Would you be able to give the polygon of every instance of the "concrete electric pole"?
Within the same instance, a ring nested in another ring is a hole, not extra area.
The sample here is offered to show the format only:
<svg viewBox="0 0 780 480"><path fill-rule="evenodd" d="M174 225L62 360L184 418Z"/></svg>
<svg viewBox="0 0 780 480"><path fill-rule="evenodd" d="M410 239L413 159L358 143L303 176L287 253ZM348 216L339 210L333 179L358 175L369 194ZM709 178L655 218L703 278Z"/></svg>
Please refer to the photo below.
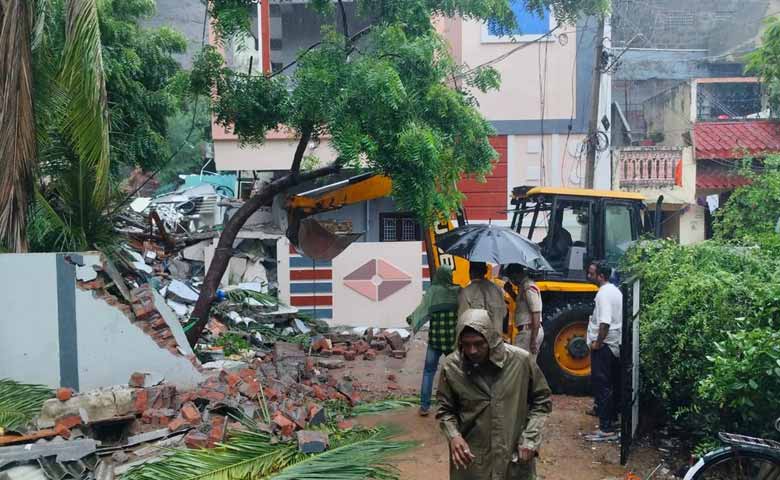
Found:
<svg viewBox="0 0 780 480"><path fill-rule="evenodd" d="M602 69L602 61L604 49L604 41L605 19L603 14L599 19L596 37L595 48L595 58L592 85L591 94L591 106L587 137L587 151L585 179L585 188L591 189L594 187L595 167L595 163L599 142L598 129L600 96Z"/></svg>

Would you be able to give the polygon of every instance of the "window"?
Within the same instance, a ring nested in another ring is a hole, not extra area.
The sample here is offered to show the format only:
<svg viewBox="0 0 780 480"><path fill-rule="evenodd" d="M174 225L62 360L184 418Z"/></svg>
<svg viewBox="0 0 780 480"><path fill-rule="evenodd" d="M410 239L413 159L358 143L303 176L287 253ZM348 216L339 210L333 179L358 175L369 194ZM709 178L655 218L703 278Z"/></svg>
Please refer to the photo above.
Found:
<svg viewBox="0 0 780 480"><path fill-rule="evenodd" d="M338 33L343 31L341 15L337 14L331 18L321 17L307 2L280 0L271 0L269 11L270 15L270 52L272 71L278 71L285 65L289 64L304 50L321 40L321 29L324 24L331 24L335 21ZM350 32L354 33L368 26L371 20L360 15L357 3L351 0L344 0L344 7ZM292 75L296 68L295 64L285 71L287 75Z"/></svg>
<svg viewBox="0 0 780 480"><path fill-rule="evenodd" d="M510 32L504 32L495 22L489 21L483 26L482 39L483 43L498 43L521 42L531 41L537 39L551 30L554 23L553 15L549 10L545 9L544 15L540 17L537 13L528 11L526 7L526 0L510 0L511 7L517 22L516 28ZM552 35L544 40L553 41Z"/></svg>
<svg viewBox="0 0 780 480"><path fill-rule="evenodd" d="M410 241L420 241L422 237L420 227L416 220L409 214L403 213L380 213L380 242L387 242Z"/></svg>
<svg viewBox="0 0 780 480"><path fill-rule="evenodd" d="M632 212L631 208L625 205L619 205L614 204L606 206L605 217L605 226L604 243L605 260L611 264L617 264L635 239Z"/></svg>

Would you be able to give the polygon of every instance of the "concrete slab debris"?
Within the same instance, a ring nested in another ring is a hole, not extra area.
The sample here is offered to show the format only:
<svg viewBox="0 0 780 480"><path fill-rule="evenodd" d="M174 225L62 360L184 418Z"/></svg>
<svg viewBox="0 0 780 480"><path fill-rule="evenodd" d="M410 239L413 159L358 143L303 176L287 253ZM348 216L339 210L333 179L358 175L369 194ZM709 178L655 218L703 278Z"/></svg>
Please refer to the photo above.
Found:
<svg viewBox="0 0 780 480"><path fill-rule="evenodd" d="M14 462L26 462L46 457L55 457L57 462L66 462L79 460L95 452L97 448L97 442L92 439L83 439L66 441L61 439L56 439L49 442L41 441L37 443L18 446L10 446L0 448L0 468Z"/></svg>
<svg viewBox="0 0 780 480"><path fill-rule="evenodd" d="M196 304L199 294L196 290L183 282L178 280L173 280L168 286L167 294L170 299L186 304Z"/></svg>

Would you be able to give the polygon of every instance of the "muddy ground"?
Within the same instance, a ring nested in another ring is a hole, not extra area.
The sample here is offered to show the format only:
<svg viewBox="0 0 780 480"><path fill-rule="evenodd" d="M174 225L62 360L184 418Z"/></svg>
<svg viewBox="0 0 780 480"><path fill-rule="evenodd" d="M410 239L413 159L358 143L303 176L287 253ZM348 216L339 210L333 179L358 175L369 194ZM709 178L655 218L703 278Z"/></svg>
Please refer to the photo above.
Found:
<svg viewBox="0 0 780 480"><path fill-rule="evenodd" d="M616 443L595 445L585 441L582 436L596 428L596 419L585 414L586 409L592 405L592 399L566 396L555 396L553 413L548 423L538 465L539 478L547 480L590 480L623 479L629 471L645 480L663 461L662 452L655 448L641 443L634 448L627 466L619 465L619 447ZM386 424L398 427L404 432L398 439L417 441L420 446L394 459L393 463L400 469L402 480L447 480L449 468L447 444L433 416L419 417L416 409L412 408L358 418L360 424L368 426ZM399 394L416 395L419 391L422 369L426 346L424 334L410 341L408 357L404 360L392 359L383 355L374 362L348 362L349 373L370 389L385 389L389 387ZM666 467L662 467L653 475L653 479L673 478L662 474Z"/></svg>

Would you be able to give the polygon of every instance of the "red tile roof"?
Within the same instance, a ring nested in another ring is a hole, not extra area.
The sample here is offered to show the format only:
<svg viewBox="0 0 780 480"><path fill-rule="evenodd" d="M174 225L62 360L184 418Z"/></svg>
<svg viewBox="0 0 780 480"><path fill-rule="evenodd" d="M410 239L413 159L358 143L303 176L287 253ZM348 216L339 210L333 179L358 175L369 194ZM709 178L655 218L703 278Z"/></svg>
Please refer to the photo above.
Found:
<svg viewBox="0 0 780 480"><path fill-rule="evenodd" d="M699 122L694 125L694 140L697 160L706 159L735 159L750 155L759 155L769 152L780 152L780 122L771 120L745 120L741 121L709 122Z"/></svg>
<svg viewBox="0 0 780 480"><path fill-rule="evenodd" d="M734 169L726 166L716 165L707 165L711 162L699 162L697 166L696 185L697 189L720 190L730 190L750 184L749 179L736 173Z"/></svg>

